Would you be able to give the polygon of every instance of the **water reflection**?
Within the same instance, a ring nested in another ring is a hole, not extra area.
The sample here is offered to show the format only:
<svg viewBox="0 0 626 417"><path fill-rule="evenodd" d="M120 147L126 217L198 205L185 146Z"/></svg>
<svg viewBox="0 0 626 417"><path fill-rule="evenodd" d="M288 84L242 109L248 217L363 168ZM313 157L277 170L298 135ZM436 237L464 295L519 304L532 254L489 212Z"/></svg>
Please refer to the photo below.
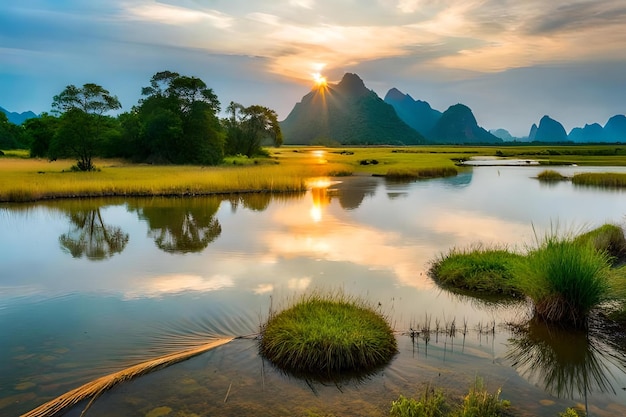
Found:
<svg viewBox="0 0 626 417"><path fill-rule="evenodd" d="M221 203L221 197L209 197L200 199L158 198L129 204L129 209L137 212L140 219L147 221L149 229L148 235L153 238L157 247L165 252L176 253L201 252L222 233L221 225L215 215Z"/></svg>
<svg viewBox="0 0 626 417"><path fill-rule="evenodd" d="M571 399L585 397L592 392L606 392L615 393L613 386L615 379L611 371L611 365L626 369L626 357L621 353L616 352L605 342L608 338L602 330L578 331L566 330L558 326L550 325L536 319L531 319L527 324L513 327L513 336L509 341L509 350L507 357L522 377L543 387L550 394Z"/></svg>
<svg viewBox="0 0 626 417"><path fill-rule="evenodd" d="M106 225L103 219L99 205L90 209L69 209L67 215L70 221L71 230L63 234L59 238L59 242L64 251L68 252L75 258L81 258L83 255L90 260L103 260L111 257L115 254L121 253L126 246L129 240L129 234L123 232L120 227Z"/></svg>

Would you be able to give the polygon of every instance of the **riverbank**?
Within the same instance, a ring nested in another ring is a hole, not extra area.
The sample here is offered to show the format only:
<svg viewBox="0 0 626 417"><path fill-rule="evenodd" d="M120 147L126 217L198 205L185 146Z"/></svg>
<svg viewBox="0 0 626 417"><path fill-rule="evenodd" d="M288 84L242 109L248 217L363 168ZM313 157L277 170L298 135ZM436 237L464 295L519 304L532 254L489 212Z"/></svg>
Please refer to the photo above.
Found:
<svg viewBox="0 0 626 417"><path fill-rule="evenodd" d="M404 177L415 179L440 175L445 176L453 175L460 170L458 163L472 156L532 157L544 164L612 165L626 167L626 151L614 146L596 145L592 146L537 146L477 147L453 146L327 148L315 147L285 147L268 149L269 157L257 158L235 157L227 158L223 164L216 167L133 164L120 160L96 160L96 172L75 172L71 170L74 160L51 161L25 158L26 152L7 151L0 161L0 202L20 202L64 198L79 198L113 196L190 196L255 192L283 193L305 191L308 179L323 176L375 175L382 176L397 176L399 172Z"/></svg>

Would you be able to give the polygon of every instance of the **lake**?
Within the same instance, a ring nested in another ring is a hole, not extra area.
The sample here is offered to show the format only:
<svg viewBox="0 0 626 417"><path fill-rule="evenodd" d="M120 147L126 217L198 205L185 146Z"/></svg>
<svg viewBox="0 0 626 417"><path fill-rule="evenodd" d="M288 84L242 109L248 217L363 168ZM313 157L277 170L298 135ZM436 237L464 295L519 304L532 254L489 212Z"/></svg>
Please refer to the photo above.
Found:
<svg viewBox="0 0 626 417"><path fill-rule="evenodd" d="M309 414L344 416L385 416L398 395L417 396L429 385L442 388L452 398L462 397L478 375L492 392L501 387L501 397L511 401L516 415L554 417L571 405L586 404L593 416L626 415L626 347L601 334L576 334L533 324L518 332L506 325L527 321L530 311L527 304L497 305L443 292L428 277L429 262L454 247L463 248L478 244L506 246L523 250L549 231L580 232L609 222L623 226L626 220L626 191L580 187L564 182L545 185L533 178L545 168L534 166L486 166L466 169L456 177L414 182L389 182L382 178L361 176L313 180L309 192L293 195L258 194L193 198L148 198L71 200L0 206L0 416L19 415L86 382L145 360L224 336L244 336L194 358L128 382L102 395L90 408L87 416L303 416ZM309 291L341 292L363 298L388 317L397 333L399 352L388 366L371 375L328 383L300 379L277 370L258 355L256 336L270 309L279 310ZM563 174L594 171L626 172L624 167L556 167ZM409 336L408 331L428 326L433 331L429 339ZM66 411L68 416L79 416L85 403Z"/></svg>

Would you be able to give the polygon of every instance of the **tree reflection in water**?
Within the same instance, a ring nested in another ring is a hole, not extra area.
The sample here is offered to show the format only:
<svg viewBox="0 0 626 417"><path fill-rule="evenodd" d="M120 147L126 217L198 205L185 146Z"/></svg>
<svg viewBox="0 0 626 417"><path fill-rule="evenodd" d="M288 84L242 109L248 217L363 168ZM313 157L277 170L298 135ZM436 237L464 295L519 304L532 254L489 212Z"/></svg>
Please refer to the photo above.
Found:
<svg viewBox="0 0 626 417"><path fill-rule="evenodd" d="M129 240L129 235L123 232L120 227L105 225L101 213L99 206L95 208L77 209L72 209L68 210L68 215L72 229L67 233L62 234L58 239L63 249L68 252L75 258L80 258L84 255L91 260L103 260L123 251Z"/></svg>
<svg viewBox="0 0 626 417"><path fill-rule="evenodd" d="M565 397L570 399L581 398L594 391L615 393L613 386L614 378L610 369L612 365L622 368L626 368L626 355L616 350L605 330L595 326L587 330L569 330L553 325L549 325L533 317L528 323L513 327L513 336L509 341L509 349L507 357L520 374L531 382L542 385L547 392L558 397Z"/></svg>
<svg viewBox="0 0 626 417"><path fill-rule="evenodd" d="M166 252L177 253L199 252L203 250L221 234L221 226L215 215L220 205L222 199L218 197L189 198L191 199L169 198L156 198L136 203L135 209L141 219L147 221L149 229L149 236L153 238L157 247Z"/></svg>

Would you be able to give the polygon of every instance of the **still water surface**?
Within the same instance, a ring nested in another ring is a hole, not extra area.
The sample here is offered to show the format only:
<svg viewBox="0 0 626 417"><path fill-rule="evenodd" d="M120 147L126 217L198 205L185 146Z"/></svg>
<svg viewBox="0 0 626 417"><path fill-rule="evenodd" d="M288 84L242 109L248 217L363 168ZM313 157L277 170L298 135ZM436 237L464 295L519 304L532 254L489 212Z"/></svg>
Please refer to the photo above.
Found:
<svg viewBox="0 0 626 417"><path fill-rule="evenodd" d="M533 179L543 167L476 167L453 178L399 184L372 177L343 178L339 181L319 180L308 193L290 196L251 195L226 197L77 200L0 207L0 415L17 415L95 378L158 355L199 344L220 336L247 336L188 361L126 383L102 396L89 411L88 416L145 415L306 415L308 411L339 416L385 416L397 395L418 395L426 383L444 388L451 396L463 394L478 375L492 391L502 386L502 397L511 400L518 415L555 416L566 407L586 402L593 416L626 415L625 347L607 337L566 334L533 323L515 334L502 325L510 321L522 323L529 314L526 304L496 307L443 292L427 278L428 262L451 248L481 243L521 248L534 243L534 230L541 235L557 225L564 231L587 229L609 222L623 225L626 220L626 192L615 190L576 187L567 182L545 185ZM361 380L348 380L334 385L302 380L278 372L258 356L254 337L270 308L281 309L301 293L312 290L339 291L364 298L389 316L397 332L400 352L388 367ZM428 341L402 333L427 324L442 329ZM557 168L563 174L587 171L626 171L622 168ZM66 413L78 417L83 405ZM456 326L456 334L442 331Z"/></svg>

